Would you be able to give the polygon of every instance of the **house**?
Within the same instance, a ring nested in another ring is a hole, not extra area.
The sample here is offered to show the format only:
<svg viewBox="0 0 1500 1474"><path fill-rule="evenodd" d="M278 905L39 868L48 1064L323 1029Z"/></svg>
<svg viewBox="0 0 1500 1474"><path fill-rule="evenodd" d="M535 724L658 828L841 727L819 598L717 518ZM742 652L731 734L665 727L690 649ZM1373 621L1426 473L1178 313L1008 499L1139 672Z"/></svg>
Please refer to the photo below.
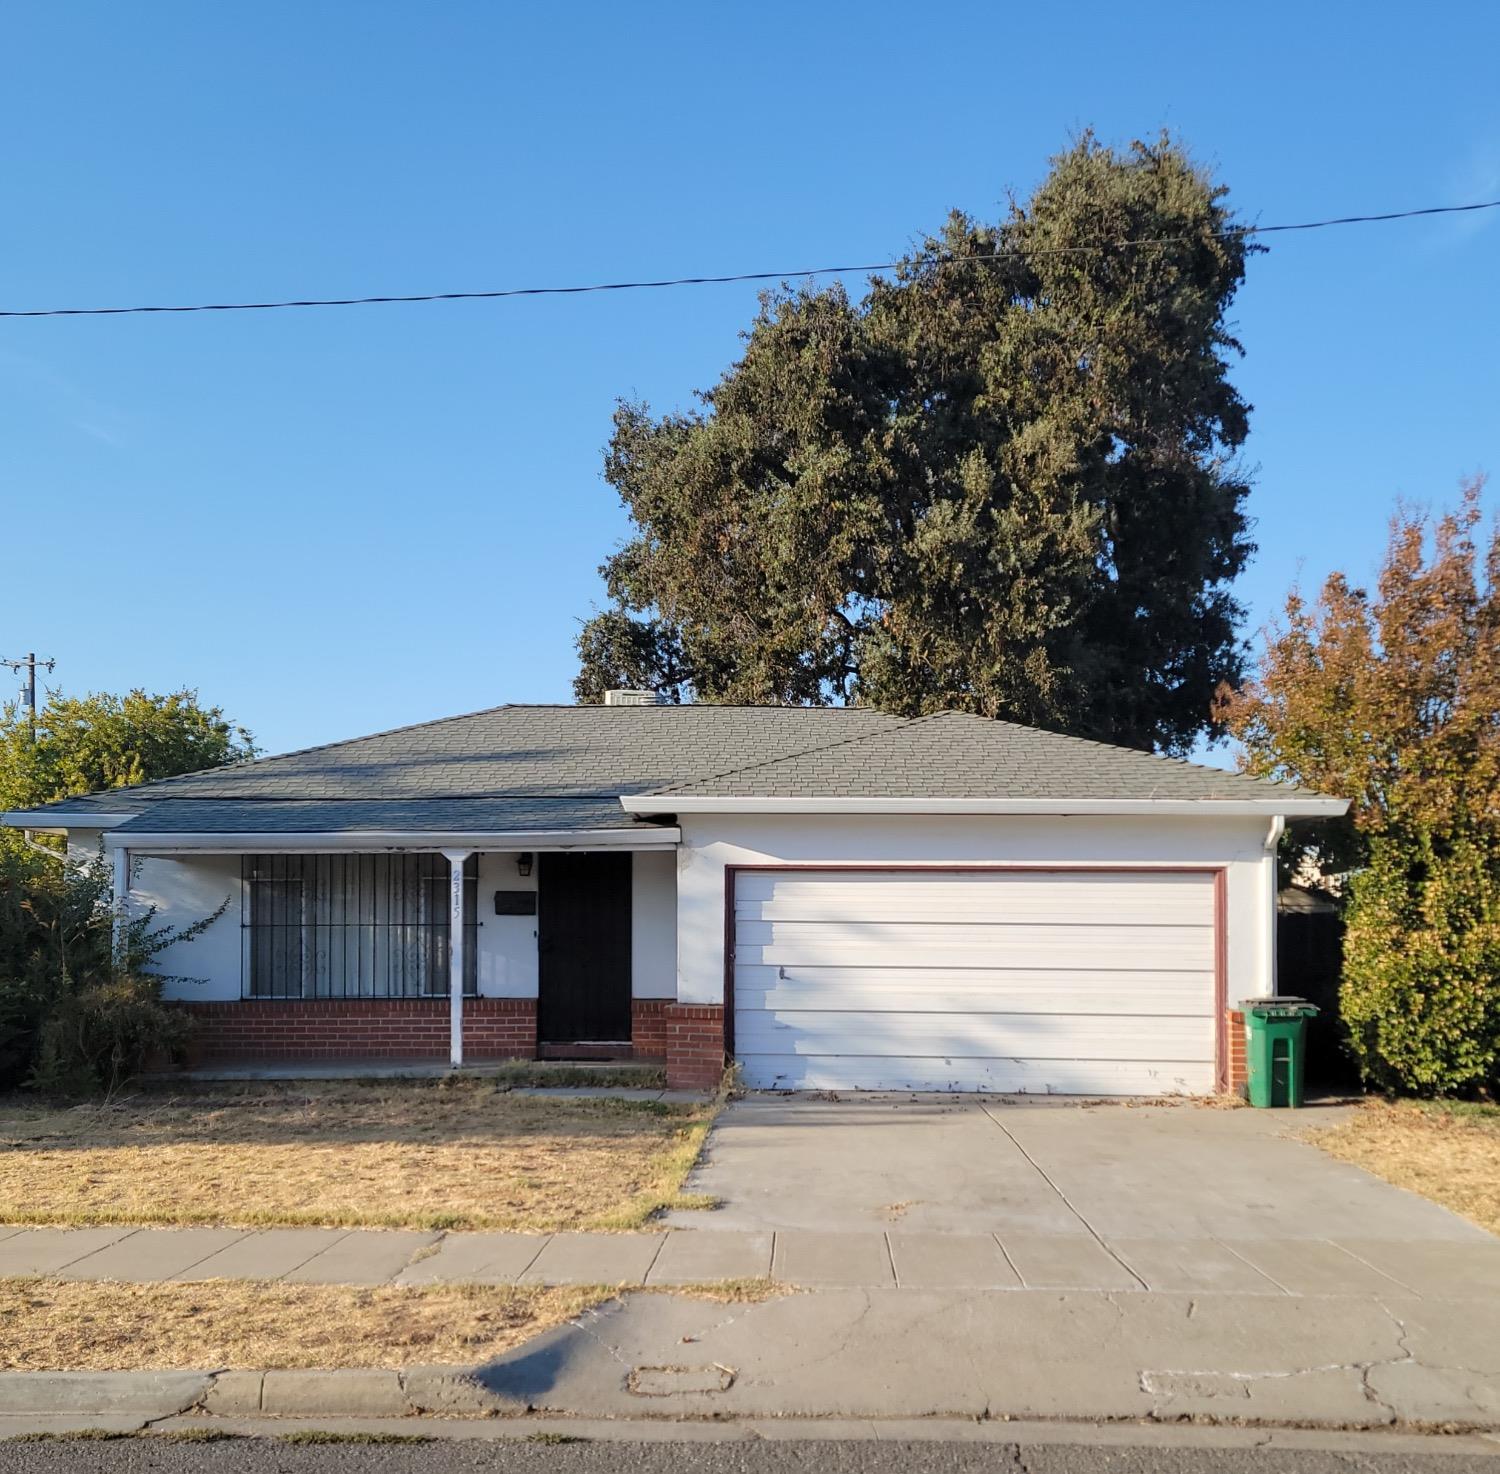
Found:
<svg viewBox="0 0 1500 1474"><path fill-rule="evenodd" d="M118 905L180 927L224 909L202 934L159 957L168 995L193 1014L203 1061L377 1058L637 1057L663 1060L674 1085L709 1086L731 1056L751 1087L1026 1091L1099 1094L1208 1093L1237 1083L1237 1001L1275 991L1276 844L1285 820L1341 813L1342 801L1216 769L954 712L909 719L869 710L657 705L648 693L613 693L605 706L508 706L4 815L7 825L66 835L73 853L112 860Z"/></svg>

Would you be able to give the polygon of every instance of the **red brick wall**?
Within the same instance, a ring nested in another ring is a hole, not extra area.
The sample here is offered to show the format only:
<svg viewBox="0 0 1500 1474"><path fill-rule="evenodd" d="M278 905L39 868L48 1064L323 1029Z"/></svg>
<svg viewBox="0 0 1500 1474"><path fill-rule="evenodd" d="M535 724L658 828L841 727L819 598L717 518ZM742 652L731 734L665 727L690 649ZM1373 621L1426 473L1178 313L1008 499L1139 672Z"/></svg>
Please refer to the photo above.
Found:
<svg viewBox="0 0 1500 1474"><path fill-rule="evenodd" d="M533 1059L537 1052L537 1004L535 999L483 999L464 999L464 1050L466 1059Z"/></svg>
<svg viewBox="0 0 1500 1474"><path fill-rule="evenodd" d="M1247 1069L1244 1014L1237 1010L1231 1009L1226 1012L1227 1085L1230 1093L1242 1093L1247 1083Z"/></svg>
<svg viewBox="0 0 1500 1474"><path fill-rule="evenodd" d="M632 1057L637 1060L665 1060L667 1056L667 1010L673 1005L670 999L638 999L632 999Z"/></svg>
<svg viewBox="0 0 1500 1474"><path fill-rule="evenodd" d="M298 1061L349 1059L446 1059L449 1054L449 1008L447 999L360 999L356 1000L248 1000L179 1004L194 1020L191 1061L203 1064L285 1060ZM536 1052L536 1000L483 998L464 1000L464 1047L466 1059L533 1058Z"/></svg>
<svg viewBox="0 0 1500 1474"><path fill-rule="evenodd" d="M449 1013L446 999L364 999L356 1000L248 1000L179 1004L194 1020L191 1062L205 1065L257 1062L356 1059L447 1059L449 1050ZM724 1067L724 1010L719 1005L680 1005L671 1000L634 1000L632 1007L633 1055L666 1060L668 1081L673 1088L707 1090L718 1086ZM466 1059L535 1058L537 1051L535 999L465 999L464 1036Z"/></svg>
<svg viewBox="0 0 1500 1474"><path fill-rule="evenodd" d="M665 1009L667 1081L670 1088L707 1090L715 1088L720 1082L725 1067L724 1009L722 1005L691 1005L672 1002Z"/></svg>

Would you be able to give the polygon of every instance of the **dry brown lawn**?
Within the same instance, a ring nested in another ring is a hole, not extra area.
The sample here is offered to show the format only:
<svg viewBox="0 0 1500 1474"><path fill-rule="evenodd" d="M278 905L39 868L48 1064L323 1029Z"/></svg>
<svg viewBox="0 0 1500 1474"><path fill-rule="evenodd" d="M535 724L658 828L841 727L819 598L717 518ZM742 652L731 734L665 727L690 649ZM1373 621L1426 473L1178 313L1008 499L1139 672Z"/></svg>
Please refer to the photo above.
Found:
<svg viewBox="0 0 1500 1474"><path fill-rule="evenodd" d="M0 1370L289 1369L395 1368L420 1363L470 1364L490 1359L622 1292L616 1288L592 1286L558 1288L454 1285L366 1288L220 1280L180 1283L75 1282L41 1278L0 1278ZM679 1287L670 1293L725 1302L755 1302L788 1292L765 1279Z"/></svg>
<svg viewBox="0 0 1500 1474"><path fill-rule="evenodd" d="M463 1286L354 1288L224 1280L183 1284L78 1283L44 1279L0 1279L0 1370L125 1370L398 1367L415 1363L472 1363L497 1355L608 1297L611 1292L596 1288L469 1287Z"/></svg>
<svg viewBox="0 0 1500 1474"><path fill-rule="evenodd" d="M1396 1185L1418 1193L1457 1212L1490 1231L1500 1234L1500 1106L1373 1101L1364 1103L1343 1125L1311 1134L1309 1139L1321 1148Z"/></svg>
<svg viewBox="0 0 1500 1474"><path fill-rule="evenodd" d="M454 1080L201 1087L170 1094L148 1092L103 1105L53 1107L15 1096L0 1101L0 1222L39 1224L222 1224L232 1226L302 1225L525 1230L638 1229L665 1207L706 1205L679 1191L707 1132L713 1108L637 1102L526 1097L497 1090L485 1080Z"/></svg>

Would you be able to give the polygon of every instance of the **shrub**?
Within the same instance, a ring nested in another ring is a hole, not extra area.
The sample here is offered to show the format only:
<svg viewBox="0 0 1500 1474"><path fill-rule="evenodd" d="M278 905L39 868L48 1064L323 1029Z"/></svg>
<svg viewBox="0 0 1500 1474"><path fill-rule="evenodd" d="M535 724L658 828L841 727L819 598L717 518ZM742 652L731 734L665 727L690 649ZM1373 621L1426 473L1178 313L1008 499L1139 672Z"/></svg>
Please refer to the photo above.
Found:
<svg viewBox="0 0 1500 1474"><path fill-rule="evenodd" d="M169 945L195 937L222 914L224 907L186 928L155 926L153 911L129 920L116 943L109 877L103 864L63 865L7 849L0 850L0 1089L24 1085L54 1093L75 1094L113 1091L143 1070L181 1057L189 1027L185 1016L161 1002L162 987L171 979L149 972L149 963Z"/></svg>
<svg viewBox="0 0 1500 1474"><path fill-rule="evenodd" d="M1350 875L1341 1006L1351 1048L1366 1079L1386 1089L1433 1095L1496 1089L1500 1045L1500 706L1500 525L1482 552L1475 539L1482 514L1482 481L1467 484L1460 507L1434 521L1421 511L1401 507L1392 521L1389 546L1373 592L1333 573L1314 604L1292 591L1282 625L1272 631L1256 682L1223 698L1222 718L1245 745L1247 770L1261 776L1290 779L1350 800L1349 820L1293 828L1284 854L1325 879Z"/></svg>
<svg viewBox="0 0 1500 1474"><path fill-rule="evenodd" d="M179 1061L189 1034L188 1018L160 1001L161 979L144 974L126 974L62 991L39 1029L36 1057L27 1083L48 1093L67 1094L111 1093L142 1071Z"/></svg>
<svg viewBox="0 0 1500 1474"><path fill-rule="evenodd" d="M1500 847L1482 831L1462 832L1457 838L1390 830L1372 842L1369 866L1352 878L1340 1002L1352 1049L1367 1081L1384 1089L1431 1096L1496 1090L1500 1083Z"/></svg>

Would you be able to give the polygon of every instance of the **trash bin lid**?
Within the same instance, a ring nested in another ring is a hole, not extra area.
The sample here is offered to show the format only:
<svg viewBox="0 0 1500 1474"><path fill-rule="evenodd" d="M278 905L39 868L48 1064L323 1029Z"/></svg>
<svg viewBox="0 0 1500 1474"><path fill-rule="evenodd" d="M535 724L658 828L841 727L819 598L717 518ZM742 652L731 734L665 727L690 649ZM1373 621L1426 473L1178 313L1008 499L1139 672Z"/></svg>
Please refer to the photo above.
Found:
<svg viewBox="0 0 1500 1474"><path fill-rule="evenodd" d="M1242 1012L1278 1017L1314 1017L1320 1010L1303 998L1290 995L1279 995L1274 997L1242 1000L1239 1006Z"/></svg>

